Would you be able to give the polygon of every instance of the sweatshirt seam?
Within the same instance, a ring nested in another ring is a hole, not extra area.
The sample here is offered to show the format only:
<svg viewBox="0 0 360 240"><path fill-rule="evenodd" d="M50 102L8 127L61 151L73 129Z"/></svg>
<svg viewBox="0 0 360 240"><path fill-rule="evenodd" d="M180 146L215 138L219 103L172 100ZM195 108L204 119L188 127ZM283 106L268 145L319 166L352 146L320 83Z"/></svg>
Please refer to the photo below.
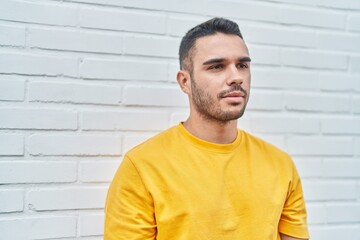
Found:
<svg viewBox="0 0 360 240"><path fill-rule="evenodd" d="M243 141L244 135L242 131L240 130L238 130L240 135L242 135L240 140L238 144L233 146L230 150L217 150L207 147L199 146L199 144L195 143L185 134L180 130L180 134L185 141L189 143L197 149L202 150L206 150L204 151L210 152L224 154L228 154L232 153L238 149L241 145Z"/></svg>
<svg viewBox="0 0 360 240"><path fill-rule="evenodd" d="M130 156L126 155L126 156L129 160L135 169L142 183L146 190L146 191L151 198L154 204L154 200L152 196L153 195L151 195L148 187L145 183L142 176L141 176L140 172L137 167L135 163L133 161Z"/></svg>

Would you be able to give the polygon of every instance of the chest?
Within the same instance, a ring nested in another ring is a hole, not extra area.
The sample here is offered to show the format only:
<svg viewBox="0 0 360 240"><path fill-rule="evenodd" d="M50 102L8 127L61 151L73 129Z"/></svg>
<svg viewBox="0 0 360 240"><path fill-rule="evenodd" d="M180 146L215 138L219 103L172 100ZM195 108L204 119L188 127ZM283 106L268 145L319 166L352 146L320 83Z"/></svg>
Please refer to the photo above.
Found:
<svg viewBox="0 0 360 240"><path fill-rule="evenodd" d="M250 223L253 225L263 224L264 221L276 225L280 217L282 210L288 191L289 181L274 167L270 164L263 164L259 166L255 163L244 162L239 159L227 162L216 162L211 159L208 161L203 161L203 164L192 163L191 165L183 164L177 165L176 167L167 169L167 172L159 172L156 182L152 188L157 220L158 224L178 224L191 222L197 224L218 222L223 230L239 229L243 222Z"/></svg>

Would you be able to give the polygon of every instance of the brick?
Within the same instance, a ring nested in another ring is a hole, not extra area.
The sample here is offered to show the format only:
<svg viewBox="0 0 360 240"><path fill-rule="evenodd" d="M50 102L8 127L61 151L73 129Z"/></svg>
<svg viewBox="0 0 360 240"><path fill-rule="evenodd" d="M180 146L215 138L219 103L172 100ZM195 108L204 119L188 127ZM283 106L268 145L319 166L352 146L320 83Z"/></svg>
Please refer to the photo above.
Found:
<svg viewBox="0 0 360 240"><path fill-rule="evenodd" d="M132 135L126 135L124 138L123 151L124 153L128 151L134 147L140 144L155 135L156 134L152 134L148 133L149 134L140 133L142 134Z"/></svg>
<svg viewBox="0 0 360 240"><path fill-rule="evenodd" d="M72 239L65 239L68 240L79 240L77 239L86 240L101 240L105 239L101 236L102 237L98 236L99 237L93 236L91 236L89 237L76 238ZM62 239L56 239L59 240L64 240Z"/></svg>
<svg viewBox="0 0 360 240"><path fill-rule="evenodd" d="M360 92L360 83L359 79L360 75L355 75L351 78L352 80L352 88L351 88L353 91Z"/></svg>
<svg viewBox="0 0 360 240"><path fill-rule="evenodd" d="M344 204L342 203L340 204L330 204L326 206L327 214L327 221L330 223L338 223L336 224L343 223L352 223L350 222L356 223L360 222L360 204L358 203L348 203Z"/></svg>
<svg viewBox="0 0 360 240"><path fill-rule="evenodd" d="M343 54L332 53L326 52L321 52L312 50L296 49L283 49L281 53L281 61L283 65L289 66L309 68L322 69L335 69L342 70L347 69L348 65L348 57Z"/></svg>
<svg viewBox="0 0 360 240"><path fill-rule="evenodd" d="M162 130L168 127L168 114L165 112L147 112L143 111L139 112L127 111L118 112L112 111L113 112L105 111L86 111L82 113L82 129L87 130L138 130L136 131L142 130L146 131L157 130Z"/></svg>
<svg viewBox="0 0 360 240"><path fill-rule="evenodd" d="M124 104L132 106L188 106L188 100L186 95L177 87L150 87L134 86L130 86L125 88Z"/></svg>
<svg viewBox="0 0 360 240"><path fill-rule="evenodd" d="M1 200L0 209L0 213L20 212L23 211L24 199L24 195L23 190L3 189L1 190L0 191L0 202ZM0 171L2 170L1 168Z"/></svg>
<svg viewBox="0 0 360 240"><path fill-rule="evenodd" d="M73 76L77 76L78 60L75 58L60 57L48 56L44 56L31 54L22 54L4 53L0 53L0 72L13 74L13 73L33 75L46 75L53 76L60 75Z"/></svg>
<svg viewBox="0 0 360 240"><path fill-rule="evenodd" d="M355 154L358 156L360 156L360 138L355 138L354 140L354 144Z"/></svg>
<svg viewBox="0 0 360 240"><path fill-rule="evenodd" d="M351 181L346 181L340 182L336 181L317 181L303 180L302 182L303 186L304 194L306 201L327 201L350 200L356 200L357 196L356 195L356 186L355 182Z"/></svg>
<svg viewBox="0 0 360 240"><path fill-rule="evenodd" d="M81 66L81 76L86 79L102 79L125 80L132 80L155 81L167 81L167 63L164 63L156 61L145 61L141 60L139 61L117 60L93 59L89 59L85 58Z"/></svg>
<svg viewBox="0 0 360 240"><path fill-rule="evenodd" d="M306 205L307 213L308 213L307 220L308 224L312 225L313 224L322 224L326 223L326 220L327 214L325 205L319 204L310 203Z"/></svg>
<svg viewBox="0 0 360 240"><path fill-rule="evenodd" d="M102 9L98 8L82 8L80 11L80 25L87 28L104 29L110 30L125 31L140 32L149 33L164 34L166 30L166 16L162 14L152 13L151 14L145 13L130 13L129 11L109 10Z"/></svg>
<svg viewBox="0 0 360 240"><path fill-rule="evenodd" d="M24 47L25 45L25 36L26 36L24 27L16 27L10 26L0 25L0 36L2 36L0 39L0 45L11 46L17 46Z"/></svg>
<svg viewBox="0 0 360 240"><path fill-rule="evenodd" d="M348 159L344 158L346 159L328 159L324 160L323 166L324 168L324 176L330 178L359 178L360 176L360 160L358 159Z"/></svg>
<svg viewBox="0 0 360 240"><path fill-rule="evenodd" d="M332 74L326 73L321 73L323 74L319 74L318 78L320 82L321 90L339 92L341 91L346 92L352 91L355 87L356 90L356 85L358 84L360 90L360 81L358 81L358 77L353 75L342 74L338 74L330 73ZM339 84L339 79L341 79L341 84Z"/></svg>
<svg viewBox="0 0 360 240"><path fill-rule="evenodd" d="M356 14L350 14L348 18L348 23L347 25L349 30L352 31L360 31L360 14L354 15Z"/></svg>
<svg viewBox="0 0 360 240"><path fill-rule="evenodd" d="M0 184L6 184L23 183L27 184L32 183L52 183L56 182L65 183L75 182L77 177L77 162L62 161L56 162L32 161L2 161L0 164Z"/></svg>
<svg viewBox="0 0 360 240"><path fill-rule="evenodd" d="M358 240L358 234L360 230L360 227L359 227L355 225L351 226L343 225L326 225L320 226L322 225L318 226L313 226L310 228L311 236L312 239L341 239L354 240Z"/></svg>
<svg viewBox="0 0 360 240"><path fill-rule="evenodd" d="M250 55L252 59L252 64L256 65L260 64L271 65L280 65L281 63L280 54L280 50L279 48L269 47L257 46L253 46L250 44L248 44Z"/></svg>
<svg viewBox="0 0 360 240"><path fill-rule="evenodd" d="M252 130L255 132L268 133L315 133L319 132L320 128L320 121L312 118L305 118L298 116L252 116L250 121L251 121Z"/></svg>
<svg viewBox="0 0 360 240"><path fill-rule="evenodd" d="M358 73L360 73L360 57L354 56L352 56L350 60L350 66L351 72Z"/></svg>
<svg viewBox="0 0 360 240"><path fill-rule="evenodd" d="M25 81L23 80L16 79L9 77L9 79L1 79L0 82L0 100L11 101L24 101L25 95Z"/></svg>
<svg viewBox="0 0 360 240"><path fill-rule="evenodd" d="M327 7L341 9L358 10L360 10L360 4L358 1L350 0L344 0L340 2L335 0L317 0L317 5Z"/></svg>
<svg viewBox="0 0 360 240"><path fill-rule="evenodd" d="M328 118L321 120L321 128L323 133L340 134L349 134L351 135L356 134L360 134L360 118L358 117L349 118L339 117L331 117L333 118Z"/></svg>
<svg viewBox="0 0 360 240"><path fill-rule="evenodd" d="M72 103L97 104L102 104L117 105L121 102L122 98L122 87L114 86L110 85L92 84L61 83L47 82L30 82L29 85L29 101L52 102Z"/></svg>
<svg viewBox="0 0 360 240"><path fill-rule="evenodd" d="M346 34L335 32L327 32L325 33L318 33L317 36L317 48L320 49L328 50L333 51L341 51L360 52L360 45L356 43L360 42L360 37L359 35L351 34Z"/></svg>
<svg viewBox="0 0 360 240"><path fill-rule="evenodd" d="M316 36L315 31L303 30L296 29L288 27L287 28L281 27L273 27L257 25L244 24L240 28L244 37L246 42L250 43L254 43L270 45L288 46L311 47L316 47Z"/></svg>
<svg viewBox="0 0 360 240"><path fill-rule="evenodd" d="M49 109L43 108L39 109L31 108L0 108L0 128L9 129L52 129L73 130L77 129L77 113L73 111L56 109Z"/></svg>
<svg viewBox="0 0 360 240"><path fill-rule="evenodd" d="M352 155L353 151L352 147L353 145L351 137L325 137L303 136L295 136L293 137L288 137L287 142L288 150L290 154L303 155L325 155L332 156L347 155Z"/></svg>
<svg viewBox="0 0 360 240"><path fill-rule="evenodd" d="M89 236L81 237L67 238L63 239L65 238L58 238L54 239L52 237L51 240L103 240L105 239L101 236L103 235L99 236ZM72 0L67 0L70 1L74 1ZM46 240L50 240L51 239L46 239Z"/></svg>
<svg viewBox="0 0 360 240"><path fill-rule="evenodd" d="M177 83L176 77L177 75L177 73L180 69L179 62L175 62L177 63L169 63L168 66L168 81L173 83Z"/></svg>
<svg viewBox="0 0 360 240"><path fill-rule="evenodd" d="M253 89L252 91L251 89L251 96L247 106L247 109L254 110L273 110L273 111L277 110L281 110L283 107L283 96L281 92L257 90Z"/></svg>
<svg viewBox="0 0 360 240"><path fill-rule="evenodd" d="M80 236L91 236L102 235L104 231L103 222L104 224L104 214L91 214L93 215L87 214L89 215L81 215L80 218L79 222Z"/></svg>
<svg viewBox="0 0 360 240"><path fill-rule="evenodd" d="M317 157L303 157L296 156L293 158L299 173L301 177L302 178L306 179L307 178L322 178L324 175L324 170L323 161L321 158Z"/></svg>
<svg viewBox="0 0 360 240"><path fill-rule="evenodd" d="M307 157L301 157L295 156L293 159L296 165L298 172L302 179L309 178L318 178L323 176L324 175L323 171L324 172L322 160L321 158Z"/></svg>
<svg viewBox="0 0 360 240"><path fill-rule="evenodd" d="M168 20L167 29L167 33L172 36L176 36L183 37L186 33L188 31L195 26L209 19L205 18L202 18L204 17L198 18L197 18L185 17L187 18L174 16L169 16Z"/></svg>
<svg viewBox="0 0 360 240"><path fill-rule="evenodd" d="M27 204L30 205L32 210L37 211L53 210L84 209L89 209L104 208L107 191L107 187L68 187L70 188L38 189L28 191Z"/></svg>
<svg viewBox="0 0 360 240"><path fill-rule="evenodd" d="M103 162L105 161L99 162L92 162L86 161L88 162L82 162L80 163L80 167L79 180L82 182L111 182L117 169L119 165L119 161Z"/></svg>
<svg viewBox="0 0 360 240"><path fill-rule="evenodd" d="M253 67L252 72L252 88L260 88L283 89L288 89L311 90L319 90L321 85L318 76L318 74L312 71L298 70L283 70L279 71L279 69L272 69L272 70ZM309 81L304 81L305 78Z"/></svg>
<svg viewBox="0 0 360 240"><path fill-rule="evenodd" d="M121 54L123 46L122 40L122 36L118 34L114 34L94 32L88 32L72 30L61 30L49 29L32 28L30 31L29 46L35 48L49 49L62 50L74 51L89 52L110 53L115 54Z"/></svg>
<svg viewBox="0 0 360 240"><path fill-rule="evenodd" d="M360 96L355 97L355 95L352 99L352 111L356 113L360 113Z"/></svg>
<svg viewBox="0 0 360 240"><path fill-rule="evenodd" d="M135 55L148 56L161 57L178 58L178 50L180 43L178 39L159 37L148 37L128 36L124 36L124 53L128 55Z"/></svg>
<svg viewBox="0 0 360 240"><path fill-rule="evenodd" d="M170 125L177 125L181 122L187 121L185 120L189 117L189 113L188 112L184 113L186 112L177 112L173 114L171 114L170 121Z"/></svg>
<svg viewBox="0 0 360 240"><path fill-rule="evenodd" d="M248 114L245 113L238 121L237 124L237 128L238 128L244 131L249 132L251 131L251 125L252 127L251 119Z"/></svg>
<svg viewBox="0 0 360 240"><path fill-rule="evenodd" d="M350 97L346 95L328 94L300 93L287 93L285 96L285 105L288 110L302 111L323 112L339 112L337 113L345 112L349 112L351 105L350 106L351 101Z"/></svg>
<svg viewBox="0 0 360 240"><path fill-rule="evenodd" d="M205 4L203 0L199 0L195 2L191 1L173 0L159 0L152 2L142 0L138 1L127 0L123 0L120 2L116 0L106 0L102 1L96 0L76 0L76 2L80 2L93 3L97 5L108 5L126 7L144 9L160 10L164 10L174 12L197 13L203 12Z"/></svg>
<svg viewBox="0 0 360 240"><path fill-rule="evenodd" d="M121 138L117 136L113 135L67 135L33 134L28 139L28 144L27 151L32 155L39 155L54 156L58 155L67 156L71 155L80 156L108 155L121 155Z"/></svg>
<svg viewBox="0 0 360 240"><path fill-rule="evenodd" d="M6 236L5 240L6 239L36 239L55 238L76 237L76 232L77 216L47 216L45 217L26 217L11 219L0 219L0 230L2 237Z"/></svg>
<svg viewBox="0 0 360 240"><path fill-rule="evenodd" d="M63 6L65 4L50 4L30 2L4 0L0 2L0 9L5 9L1 12L0 19L7 20L23 22L36 23L47 24L51 25L72 26L76 26L77 20L77 9L73 7Z"/></svg>
<svg viewBox="0 0 360 240"><path fill-rule="evenodd" d="M208 2L205 0L189 1L191 0L167 0L163 5L164 10L166 10L172 12L173 12L194 13L199 15L200 14L204 14L204 11L208 5Z"/></svg>
<svg viewBox="0 0 360 240"><path fill-rule="evenodd" d="M89 3L92 4L108 6L115 6L128 7L146 9L154 9L158 10L161 9L165 9L165 5L172 1L166 0L158 0L155 2L151 2L142 0L138 1L128 0L124 0L120 1L116 0L75 0L75 2Z"/></svg>
<svg viewBox="0 0 360 240"><path fill-rule="evenodd" d="M253 2L244 2L222 1L210 1L206 3L206 14L214 16L224 17L229 18L233 17L234 18L246 19L260 21L279 22L280 18L279 19L280 13L280 8L276 5L271 3L257 2L251 1Z"/></svg>
<svg viewBox="0 0 360 240"><path fill-rule="evenodd" d="M24 140L22 135L20 134L0 134L0 156L3 155L7 155L20 156L24 155Z"/></svg>
<svg viewBox="0 0 360 240"><path fill-rule="evenodd" d="M280 22L286 24L298 25L316 27L327 28L340 29L344 29L346 24L346 14L332 11L295 7L285 7L281 9L280 18Z"/></svg>
<svg viewBox="0 0 360 240"><path fill-rule="evenodd" d="M316 6L316 1L310 0L302 0L301 2L297 0L272 0L276 2L288 3L298 5L312 6Z"/></svg>

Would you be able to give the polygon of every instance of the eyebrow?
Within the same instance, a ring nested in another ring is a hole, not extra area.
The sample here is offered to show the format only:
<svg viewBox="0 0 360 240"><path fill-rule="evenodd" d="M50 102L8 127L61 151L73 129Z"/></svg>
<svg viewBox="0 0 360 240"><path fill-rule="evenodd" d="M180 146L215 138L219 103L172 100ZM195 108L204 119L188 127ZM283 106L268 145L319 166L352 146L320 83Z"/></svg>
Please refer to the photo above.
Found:
<svg viewBox="0 0 360 240"><path fill-rule="evenodd" d="M204 62L203 65L208 65L210 64L224 62L225 60L225 58L212 58L214 59L210 59ZM249 57L242 57L237 60L240 62L251 62L251 58Z"/></svg>

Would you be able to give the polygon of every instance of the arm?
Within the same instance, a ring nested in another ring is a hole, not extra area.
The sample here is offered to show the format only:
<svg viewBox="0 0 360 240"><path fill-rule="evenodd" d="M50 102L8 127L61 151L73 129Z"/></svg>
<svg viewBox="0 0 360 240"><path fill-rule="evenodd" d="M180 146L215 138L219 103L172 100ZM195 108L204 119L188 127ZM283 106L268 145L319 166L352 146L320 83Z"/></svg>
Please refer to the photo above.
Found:
<svg viewBox="0 0 360 240"><path fill-rule="evenodd" d="M309 240L307 239L302 239L293 237L286 235L280 233L281 239L282 240Z"/></svg>
<svg viewBox="0 0 360 240"><path fill-rule="evenodd" d="M307 215L303 193L301 181L295 166L292 162L292 176L289 180L288 194L287 195L280 219L278 228L281 235L281 239L284 240L305 239L309 239L309 234L307 224Z"/></svg>
<svg viewBox="0 0 360 240"><path fill-rule="evenodd" d="M156 223L154 213L154 205L153 200L142 180L136 168L130 159L125 156L110 186L107 197L105 211L104 240L154 240L156 233Z"/></svg>

